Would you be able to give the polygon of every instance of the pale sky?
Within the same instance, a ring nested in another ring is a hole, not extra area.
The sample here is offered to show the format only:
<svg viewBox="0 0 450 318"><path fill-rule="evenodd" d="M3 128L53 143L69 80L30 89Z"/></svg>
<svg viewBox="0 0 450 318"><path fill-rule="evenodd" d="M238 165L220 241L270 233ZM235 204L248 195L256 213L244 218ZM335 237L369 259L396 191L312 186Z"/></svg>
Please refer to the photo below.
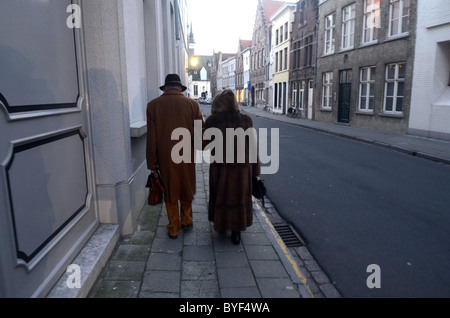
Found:
<svg viewBox="0 0 450 318"><path fill-rule="evenodd" d="M195 44L195 55L212 55L214 50L216 52L221 51L224 53L236 53L238 49L239 38L246 40L251 40L256 14L257 4L257 0L188 0L189 22L192 21ZM299 0L288 0L287 2L296 2Z"/></svg>

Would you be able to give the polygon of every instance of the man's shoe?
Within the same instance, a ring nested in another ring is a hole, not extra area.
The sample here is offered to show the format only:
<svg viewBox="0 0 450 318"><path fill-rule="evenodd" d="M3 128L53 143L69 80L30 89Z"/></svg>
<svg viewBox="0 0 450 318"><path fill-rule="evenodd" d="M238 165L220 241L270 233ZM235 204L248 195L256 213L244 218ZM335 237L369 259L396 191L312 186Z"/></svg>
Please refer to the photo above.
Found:
<svg viewBox="0 0 450 318"><path fill-rule="evenodd" d="M178 237L178 235L173 236L169 234L171 233L168 233L168 234L169 238L173 240L177 239Z"/></svg>

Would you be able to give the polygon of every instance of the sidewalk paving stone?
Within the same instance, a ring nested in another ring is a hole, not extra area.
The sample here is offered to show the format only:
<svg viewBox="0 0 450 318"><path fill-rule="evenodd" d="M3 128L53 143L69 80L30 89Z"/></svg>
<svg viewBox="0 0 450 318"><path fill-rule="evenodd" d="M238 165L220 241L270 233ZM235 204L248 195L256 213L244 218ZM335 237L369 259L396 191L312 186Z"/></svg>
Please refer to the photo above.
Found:
<svg viewBox="0 0 450 318"><path fill-rule="evenodd" d="M197 164L198 189L193 204L194 227L189 231L181 230L177 239L169 239L166 227L168 222L164 204L151 207L147 205L142 209L135 232L129 236L121 238L109 261L98 278L88 297L99 298L214 298L258 298L262 297L289 298L293 297L301 298L298 288L298 284L293 282L268 235L270 235L260 223L258 217L254 216L254 224L242 233L241 242L238 246L231 243L230 234L217 233L214 229L214 224L208 221L207 191L209 170L207 163Z"/></svg>

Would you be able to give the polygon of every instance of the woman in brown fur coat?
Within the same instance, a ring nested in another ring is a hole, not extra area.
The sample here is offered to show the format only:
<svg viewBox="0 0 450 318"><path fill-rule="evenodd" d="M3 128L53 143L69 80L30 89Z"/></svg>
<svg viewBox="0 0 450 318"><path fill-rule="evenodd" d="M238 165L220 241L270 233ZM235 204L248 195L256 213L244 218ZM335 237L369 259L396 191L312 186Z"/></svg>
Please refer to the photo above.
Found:
<svg viewBox="0 0 450 318"><path fill-rule="evenodd" d="M233 129L242 128L244 132L253 127L252 119L247 115L241 113L234 93L230 90L225 90L213 100L211 108L211 116L205 121L205 129L216 128L221 131L223 138L223 149L212 149L212 154L217 162L211 162L209 179L210 193L208 213L209 221L214 222L214 230L223 233L227 231L232 231L231 239L234 244L240 244L240 233L253 224L252 190L252 177L260 175L260 164L255 147L250 147L249 137L246 137L245 147L238 147L238 137L227 138L227 128ZM233 162L227 159L227 146L234 138L234 153L231 157ZM245 161L238 160L240 155L239 151L245 151ZM222 163L219 162L221 157L223 159ZM256 145L256 137L253 141ZM249 151L253 151L252 156Z"/></svg>

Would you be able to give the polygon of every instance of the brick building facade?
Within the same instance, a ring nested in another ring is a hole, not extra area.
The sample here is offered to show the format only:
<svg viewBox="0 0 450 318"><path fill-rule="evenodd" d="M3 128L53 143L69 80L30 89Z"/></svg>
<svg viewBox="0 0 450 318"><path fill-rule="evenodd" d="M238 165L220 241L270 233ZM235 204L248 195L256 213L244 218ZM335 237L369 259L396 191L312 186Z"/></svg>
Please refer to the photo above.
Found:
<svg viewBox="0 0 450 318"><path fill-rule="evenodd" d="M391 1L365 0L358 1L350 0L320 0L319 8L318 56L316 78L315 121L343 123L358 127L401 133L407 133L410 109L416 25L417 0L395 0Z"/></svg>
<svg viewBox="0 0 450 318"><path fill-rule="evenodd" d="M250 99L251 106L262 108L270 104L270 65L271 31L272 33L270 17L284 4L283 2L267 0L258 0L258 4L257 9L252 39L252 43L250 69L251 86Z"/></svg>
<svg viewBox="0 0 450 318"><path fill-rule="evenodd" d="M297 3L297 7L294 16L291 37L290 80L289 105L295 109L298 117L303 118L313 119L313 108L317 47L318 17L318 0L302 0Z"/></svg>

